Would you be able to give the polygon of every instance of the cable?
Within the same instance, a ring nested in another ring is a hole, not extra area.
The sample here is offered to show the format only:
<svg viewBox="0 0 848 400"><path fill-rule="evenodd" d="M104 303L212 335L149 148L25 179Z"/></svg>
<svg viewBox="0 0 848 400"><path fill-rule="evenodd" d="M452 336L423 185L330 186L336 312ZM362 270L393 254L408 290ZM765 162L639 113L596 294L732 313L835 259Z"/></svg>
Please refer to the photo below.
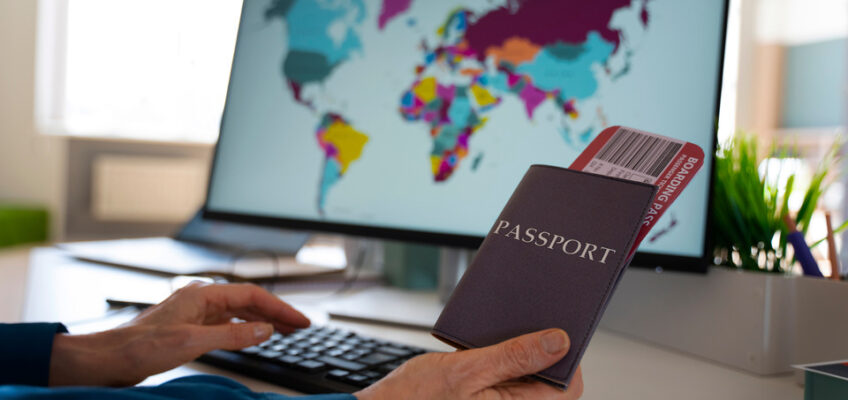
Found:
<svg viewBox="0 0 848 400"><path fill-rule="evenodd" d="M231 266L231 276L236 277L237 264L240 259L253 254L266 256L271 259L274 270L274 275L269 280L258 283L274 294L282 276L281 265L278 254L272 251L260 249L242 249L232 255L230 260ZM352 270L351 275L344 280L339 288L325 297L332 297L343 293L351 289L359 279L361 270L362 270L368 250L367 246L360 242L357 247L355 258L352 263L347 264Z"/></svg>
<svg viewBox="0 0 848 400"><path fill-rule="evenodd" d="M356 260L353 266L353 273L343 283L341 287L331 294L331 296L338 295L350 289L358 279L361 270L365 260L365 255L367 251L366 247L360 243L358 247L356 256Z"/></svg>
<svg viewBox="0 0 848 400"><path fill-rule="evenodd" d="M247 256L252 254L261 255L267 257L271 260L273 274L269 283L270 288L265 288L272 292L275 285L279 280L282 274L281 268L282 268L277 253L269 250L259 249L241 249L233 254L230 260L231 268L231 274L233 278L237 277L236 270L238 261Z"/></svg>

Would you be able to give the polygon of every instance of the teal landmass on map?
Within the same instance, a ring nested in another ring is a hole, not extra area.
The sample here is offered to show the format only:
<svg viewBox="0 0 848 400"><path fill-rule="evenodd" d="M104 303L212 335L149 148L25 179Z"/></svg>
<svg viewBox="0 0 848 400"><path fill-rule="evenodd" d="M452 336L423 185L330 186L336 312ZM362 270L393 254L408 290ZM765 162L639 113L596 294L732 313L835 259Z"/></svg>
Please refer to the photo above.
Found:
<svg viewBox="0 0 848 400"><path fill-rule="evenodd" d="M264 14L267 21L276 18L284 19L286 23L289 50L282 64L282 73L296 100L300 103L312 108L312 102L302 97L302 90L304 85L324 82L334 69L347 60L353 52L362 51L363 46L355 27L362 23L366 14L366 8L362 0L353 0L342 2L336 2L305 0L274 0Z"/></svg>

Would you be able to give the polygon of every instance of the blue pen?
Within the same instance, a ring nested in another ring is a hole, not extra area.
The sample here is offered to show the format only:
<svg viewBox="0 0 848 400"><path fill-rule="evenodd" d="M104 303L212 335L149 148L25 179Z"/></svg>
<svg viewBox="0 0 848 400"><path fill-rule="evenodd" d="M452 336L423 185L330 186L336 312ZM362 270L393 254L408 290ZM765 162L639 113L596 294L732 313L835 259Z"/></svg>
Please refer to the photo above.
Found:
<svg viewBox="0 0 848 400"><path fill-rule="evenodd" d="M806 276L819 277L824 277L819 268L805 240L803 233L798 231L795 223L789 215L785 215L784 220L790 232L787 237L787 239L792 245L795 253L795 257L802 267L803 273Z"/></svg>

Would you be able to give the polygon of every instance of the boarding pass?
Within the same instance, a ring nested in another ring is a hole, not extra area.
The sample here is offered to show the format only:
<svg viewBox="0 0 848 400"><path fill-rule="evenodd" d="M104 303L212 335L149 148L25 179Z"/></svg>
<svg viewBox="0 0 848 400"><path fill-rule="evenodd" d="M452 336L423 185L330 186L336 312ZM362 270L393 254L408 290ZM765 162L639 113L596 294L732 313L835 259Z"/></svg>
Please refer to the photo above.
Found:
<svg viewBox="0 0 848 400"><path fill-rule="evenodd" d="M640 231L628 256L632 255L654 225L689 183L704 162L704 152L700 147L692 143L622 126L613 126L603 130L571 165L570 169L652 184L658 187L657 193L640 229Z"/></svg>

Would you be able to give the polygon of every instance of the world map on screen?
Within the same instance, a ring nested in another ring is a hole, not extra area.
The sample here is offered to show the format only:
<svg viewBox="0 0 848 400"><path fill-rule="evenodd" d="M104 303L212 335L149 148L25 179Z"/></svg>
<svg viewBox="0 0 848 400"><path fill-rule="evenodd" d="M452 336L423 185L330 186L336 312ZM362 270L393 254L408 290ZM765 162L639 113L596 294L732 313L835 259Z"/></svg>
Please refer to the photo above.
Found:
<svg viewBox="0 0 848 400"><path fill-rule="evenodd" d="M485 11L474 11L461 7L443 10L444 20L439 26L425 27L434 33L416 42L396 44L418 49L421 61L409 72L407 88L397 94L396 113L430 139L429 166L433 182L448 182L458 168L479 169L484 152L472 152L471 137L484 134L486 124L495 123L489 116L492 110L503 107L505 98L517 98L527 121L533 121L537 108L546 103L554 104L560 121L558 135L569 145L581 150L607 123L601 103L593 100L598 94L600 78L612 83L629 72L631 55L636 51L628 32L610 23L617 10L636 11L622 14L637 19L630 24L646 31L651 23L647 0L511 0L504 3L493 4ZM321 116L312 134L324 156L323 168L318 185L316 208L322 214L333 187L347 175L356 173L356 162L367 155L371 134L356 127L356 115L344 115L337 110L328 109L305 93L311 85L321 85L336 71L352 58L370 52L369 43L358 34L362 24L375 23L380 33L392 24L417 24L411 8L415 0L364 1L360 0L274 0L265 11L265 20L281 19L285 22L287 43L280 68L282 78L298 104Z"/></svg>

